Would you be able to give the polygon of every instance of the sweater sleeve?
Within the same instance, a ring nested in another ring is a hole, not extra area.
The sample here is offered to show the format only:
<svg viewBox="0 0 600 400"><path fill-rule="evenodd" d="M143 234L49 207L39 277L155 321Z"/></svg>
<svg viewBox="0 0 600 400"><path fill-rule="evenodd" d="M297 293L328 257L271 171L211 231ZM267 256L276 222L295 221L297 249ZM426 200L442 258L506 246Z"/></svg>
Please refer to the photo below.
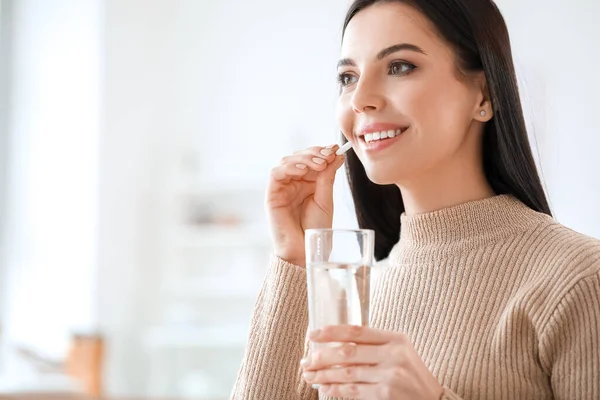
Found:
<svg viewBox="0 0 600 400"><path fill-rule="evenodd" d="M239 400L279 399L286 400L312 400L318 398L318 392L307 385L301 378L300 361L306 349L306 336L308 325L308 316L306 271L302 268L288 263L278 258L274 257L256 302L251 322L249 338L244 356L232 394L232 399Z"/></svg>
<svg viewBox="0 0 600 400"><path fill-rule="evenodd" d="M566 293L550 318L540 338L540 360L543 366L550 374L551 384L555 399L600 399L600 271L580 280Z"/></svg>

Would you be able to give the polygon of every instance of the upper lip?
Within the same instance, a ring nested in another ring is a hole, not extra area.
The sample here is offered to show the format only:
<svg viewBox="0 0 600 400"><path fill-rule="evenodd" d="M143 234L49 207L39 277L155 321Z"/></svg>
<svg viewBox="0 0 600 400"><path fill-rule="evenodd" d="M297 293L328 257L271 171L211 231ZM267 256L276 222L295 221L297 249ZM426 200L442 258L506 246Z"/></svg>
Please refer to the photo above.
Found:
<svg viewBox="0 0 600 400"><path fill-rule="evenodd" d="M360 137L370 133L386 131L390 130L394 130L394 131L399 129L403 131L409 127L406 125L401 125L393 123L371 123L365 125L360 129L356 131L356 135Z"/></svg>

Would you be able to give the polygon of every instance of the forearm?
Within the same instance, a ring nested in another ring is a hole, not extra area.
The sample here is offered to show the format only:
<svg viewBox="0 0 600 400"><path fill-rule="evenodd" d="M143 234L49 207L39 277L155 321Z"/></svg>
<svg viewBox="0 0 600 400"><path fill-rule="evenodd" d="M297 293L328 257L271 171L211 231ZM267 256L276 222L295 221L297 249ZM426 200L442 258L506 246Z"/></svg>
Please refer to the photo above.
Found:
<svg viewBox="0 0 600 400"><path fill-rule="evenodd" d="M252 319L249 339L244 358L233 393L233 398L237 400L258 399L303 399L316 398L316 390L307 390L301 379L299 363L303 355L308 321L306 282L306 273L303 268L287 263L274 257L272 263L257 300Z"/></svg>

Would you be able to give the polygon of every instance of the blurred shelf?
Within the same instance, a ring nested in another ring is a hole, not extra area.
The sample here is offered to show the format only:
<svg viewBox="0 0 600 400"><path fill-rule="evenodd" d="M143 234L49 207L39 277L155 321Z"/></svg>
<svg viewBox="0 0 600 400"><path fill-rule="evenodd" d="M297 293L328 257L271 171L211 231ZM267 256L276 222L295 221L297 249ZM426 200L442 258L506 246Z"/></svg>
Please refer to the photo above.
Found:
<svg viewBox="0 0 600 400"><path fill-rule="evenodd" d="M148 329L144 337L144 343L148 348L171 349L187 349L194 348L198 349L223 348L242 348L246 345L249 326L245 325L234 325L218 327L203 327L187 325L179 326L159 326Z"/></svg>
<svg viewBox="0 0 600 400"><path fill-rule="evenodd" d="M249 300L254 301L258 294L263 281L257 281L253 282L248 279L243 286L239 284L232 284L223 279L206 279L200 280L196 278L180 282L167 284L166 289L168 293L181 297L187 297L195 299L209 300L213 299L218 300L228 299L235 300Z"/></svg>
<svg viewBox="0 0 600 400"><path fill-rule="evenodd" d="M225 247L270 246L270 240L266 232L266 228L251 226L231 226L209 225L199 226L190 226L181 230L180 234L176 236L175 247L216 247L220 248Z"/></svg>
<svg viewBox="0 0 600 400"><path fill-rule="evenodd" d="M253 194L263 196L268 184L268 177L259 178L250 178L246 179L240 178L228 178L216 179L214 178L183 180L176 182L176 192L188 195L204 196L240 194Z"/></svg>

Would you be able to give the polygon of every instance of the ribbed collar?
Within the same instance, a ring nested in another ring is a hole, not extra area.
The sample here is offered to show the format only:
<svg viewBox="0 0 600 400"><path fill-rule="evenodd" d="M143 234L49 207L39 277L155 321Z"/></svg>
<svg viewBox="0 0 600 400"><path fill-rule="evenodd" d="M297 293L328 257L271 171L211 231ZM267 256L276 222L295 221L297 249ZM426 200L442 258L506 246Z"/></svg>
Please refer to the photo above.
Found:
<svg viewBox="0 0 600 400"><path fill-rule="evenodd" d="M401 232L399 246L404 248L430 246L443 246L455 243L461 243L462 245L477 244L496 238L504 237L522 231L551 217L532 210L515 198L509 195L499 195L490 198L474 201L431 212L409 216L402 214L401 219Z"/></svg>

